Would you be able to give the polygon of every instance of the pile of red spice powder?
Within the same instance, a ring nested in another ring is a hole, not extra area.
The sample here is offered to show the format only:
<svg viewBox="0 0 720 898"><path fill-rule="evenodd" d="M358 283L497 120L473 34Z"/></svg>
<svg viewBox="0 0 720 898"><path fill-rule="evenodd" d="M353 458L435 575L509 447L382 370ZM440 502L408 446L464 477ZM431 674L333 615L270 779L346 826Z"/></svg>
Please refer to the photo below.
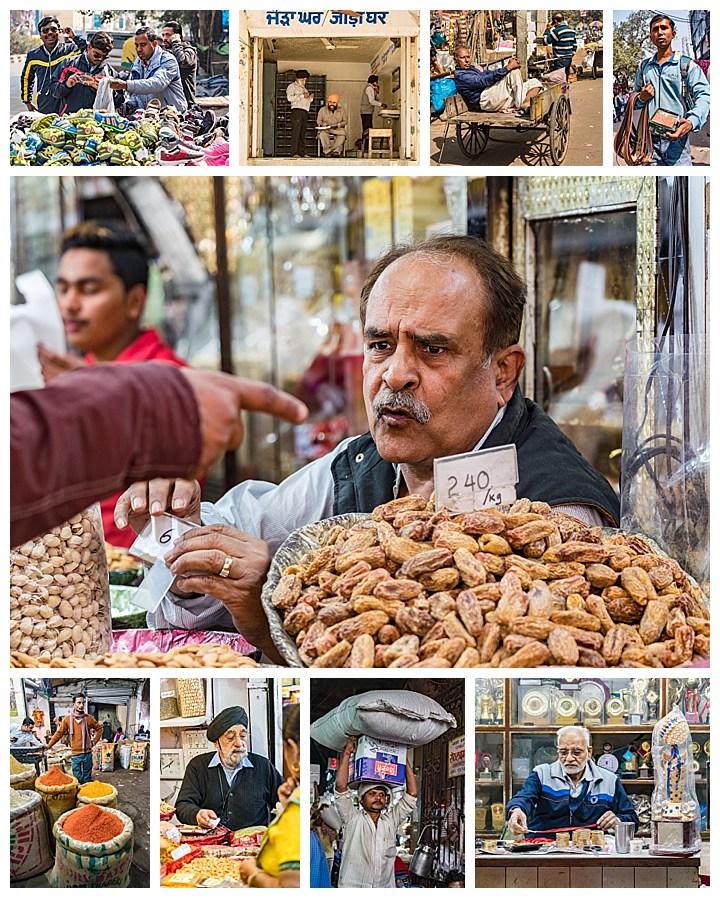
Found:
<svg viewBox="0 0 720 898"><path fill-rule="evenodd" d="M47 773L38 778L38 782L47 786L58 786L67 785L73 782L73 777L69 776L63 772L59 766L53 765Z"/></svg>
<svg viewBox="0 0 720 898"><path fill-rule="evenodd" d="M64 831L72 838L82 842L101 843L109 841L118 836L124 829L123 824L118 817L99 806L94 804L88 804L72 813L62 824Z"/></svg>

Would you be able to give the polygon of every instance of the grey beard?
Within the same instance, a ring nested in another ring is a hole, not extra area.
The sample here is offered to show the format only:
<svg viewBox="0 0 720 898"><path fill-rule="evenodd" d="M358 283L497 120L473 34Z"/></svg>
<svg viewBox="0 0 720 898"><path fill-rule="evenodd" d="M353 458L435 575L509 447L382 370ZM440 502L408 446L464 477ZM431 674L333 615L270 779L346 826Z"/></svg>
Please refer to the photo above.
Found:
<svg viewBox="0 0 720 898"><path fill-rule="evenodd" d="M386 388L378 394L373 402L372 409L376 420L380 418L383 407L391 407L400 408L410 413L411 417L421 424L427 424L432 415L428 407L416 398L410 390L393 391Z"/></svg>

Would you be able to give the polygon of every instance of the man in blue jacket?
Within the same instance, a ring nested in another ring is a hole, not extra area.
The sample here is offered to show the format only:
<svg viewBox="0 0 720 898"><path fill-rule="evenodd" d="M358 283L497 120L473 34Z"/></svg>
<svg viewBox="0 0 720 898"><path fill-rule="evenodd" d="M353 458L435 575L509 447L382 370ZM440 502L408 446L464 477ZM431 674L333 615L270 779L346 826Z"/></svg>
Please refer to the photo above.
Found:
<svg viewBox="0 0 720 898"><path fill-rule="evenodd" d="M675 22L666 15L658 14L650 20L650 40L658 49L654 56L641 62L635 76L634 91L639 92L639 107L649 102L649 114L651 122L658 110L664 110L679 117L675 129L663 135L653 134L653 165L692 165L689 134L700 130L706 122L710 108L710 89L708 81L700 66L689 58L673 51L672 42L676 35Z"/></svg>
<svg viewBox="0 0 720 898"><path fill-rule="evenodd" d="M179 65L173 54L162 48L159 44L158 36L152 28L144 25L135 32L135 46L139 56L132 65L129 82L113 79L110 85L113 90L126 90L128 95L128 104L131 108L144 109L152 98L159 99L162 107L174 106L181 115L187 111L187 102L183 89Z"/></svg>
<svg viewBox="0 0 720 898"><path fill-rule="evenodd" d="M86 47L86 41L75 34L70 27L61 29L58 19L53 16L46 16L38 22L38 31L42 42L40 46L27 53L20 80L22 101L28 110L49 113L58 112L59 100L51 93L52 76L64 67L70 57L75 56ZM68 39L61 40L61 36Z"/></svg>
<svg viewBox="0 0 720 898"><path fill-rule="evenodd" d="M85 51L76 56L69 58L59 72L54 75L51 91L60 102L59 114L73 113L83 109L92 109L96 100L99 80L105 77L116 78L116 73L106 60L113 48L112 38L107 32L99 31L92 35ZM122 103L122 94L118 92L114 98L117 107Z"/></svg>
<svg viewBox="0 0 720 898"><path fill-rule="evenodd" d="M529 108L531 100L542 88L542 83L536 79L522 80L519 61L514 57L509 58L505 65L497 69L485 70L473 64L471 54L467 47L461 46L456 49L455 57L456 66L454 76L458 92L471 110L489 112L508 110L525 110Z"/></svg>
<svg viewBox="0 0 720 898"><path fill-rule="evenodd" d="M619 821L629 821L639 825L639 820L618 777L613 773L597 766L591 759L592 751L590 732L583 726L567 726L560 729L557 734L558 760L550 764L541 764L536 767L518 792L508 803L506 809L508 828L515 835L531 832L550 832L572 826L583 827L593 824L604 830L612 829Z"/></svg>

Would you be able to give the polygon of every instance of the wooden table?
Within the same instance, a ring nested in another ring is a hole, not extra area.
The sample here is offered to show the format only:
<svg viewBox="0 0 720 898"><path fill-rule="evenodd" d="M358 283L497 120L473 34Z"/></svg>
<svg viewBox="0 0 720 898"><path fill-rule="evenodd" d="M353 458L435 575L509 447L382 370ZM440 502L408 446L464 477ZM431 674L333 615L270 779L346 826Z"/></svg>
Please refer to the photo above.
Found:
<svg viewBox="0 0 720 898"><path fill-rule="evenodd" d="M533 852L496 855L477 854L475 864L475 887L483 888L698 888L699 882L700 854L690 857L663 857L650 855L646 849L640 853L620 854L613 852L601 855L587 854L540 854Z"/></svg>

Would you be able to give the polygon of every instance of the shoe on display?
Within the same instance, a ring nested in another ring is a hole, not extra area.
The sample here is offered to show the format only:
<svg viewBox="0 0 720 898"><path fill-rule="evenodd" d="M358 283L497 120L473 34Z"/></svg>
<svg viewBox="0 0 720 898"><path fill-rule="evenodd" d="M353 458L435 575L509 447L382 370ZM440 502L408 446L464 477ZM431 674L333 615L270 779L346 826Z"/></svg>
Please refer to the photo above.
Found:
<svg viewBox="0 0 720 898"><path fill-rule="evenodd" d="M194 150L188 147L179 145L179 142L175 147L164 146L160 146L156 152L156 160L159 165L182 165L189 164L204 158L204 153L200 150Z"/></svg>

